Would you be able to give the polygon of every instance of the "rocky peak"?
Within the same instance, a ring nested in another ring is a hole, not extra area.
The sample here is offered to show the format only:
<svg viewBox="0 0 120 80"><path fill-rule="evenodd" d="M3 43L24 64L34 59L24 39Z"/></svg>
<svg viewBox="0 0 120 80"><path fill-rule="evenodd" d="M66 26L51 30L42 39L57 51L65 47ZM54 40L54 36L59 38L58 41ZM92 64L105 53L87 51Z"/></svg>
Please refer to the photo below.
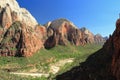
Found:
<svg viewBox="0 0 120 80"><path fill-rule="evenodd" d="M51 25L51 21L50 21L45 24L43 25L47 28Z"/></svg>
<svg viewBox="0 0 120 80"><path fill-rule="evenodd" d="M113 34L112 35L111 34L109 38L104 45L104 49L108 52L107 53L112 55L112 60L111 69L112 73L116 78L116 80L120 80L120 63L119 65L120 61L120 19L118 19L116 23L116 28Z"/></svg>
<svg viewBox="0 0 120 80"><path fill-rule="evenodd" d="M95 43L103 43L107 40L99 34L96 34L94 37Z"/></svg>
<svg viewBox="0 0 120 80"><path fill-rule="evenodd" d="M45 43L45 47L47 48L51 48L55 46L56 45L67 45L69 43L76 45L79 45L83 43L82 40L82 36L81 32L73 23L66 19L60 18L62 19L59 19L52 21L48 28L47 27L47 32L48 38Z"/></svg>
<svg viewBox="0 0 120 80"><path fill-rule="evenodd" d="M120 59L120 35L119 37L120 33L120 19L118 19L116 23L116 29L111 37L110 41L111 39L110 43L112 47L113 60L112 61L112 69L113 75L118 79L116 80L120 80L120 63L119 65Z"/></svg>
<svg viewBox="0 0 120 80"><path fill-rule="evenodd" d="M82 31L84 38L87 43L94 43L94 34L87 29L87 28L84 27L80 29Z"/></svg>
<svg viewBox="0 0 120 80"><path fill-rule="evenodd" d="M19 10L20 7L19 6L17 2L15 1L17 0L0 0L0 4L1 8L5 8L6 6L10 6L10 7L12 11L16 11Z"/></svg>
<svg viewBox="0 0 120 80"><path fill-rule="evenodd" d="M20 7L17 2L16 0L0 0L0 55L5 56L31 56L35 53L40 49L44 47L43 45L45 36L46 36L46 30L45 28L40 26L40 24L38 27L38 24L34 17L24 8L20 8Z"/></svg>
<svg viewBox="0 0 120 80"><path fill-rule="evenodd" d="M64 25L68 23L70 25L71 25L71 27L77 28L76 27L73 23L66 19L62 18L58 19L57 19L53 21L52 22L50 26L54 28L60 27L59 28L64 24ZM69 26L69 27L70 27L70 26Z"/></svg>
<svg viewBox="0 0 120 80"><path fill-rule="evenodd" d="M82 27L80 30L84 32L85 31L87 30L86 27Z"/></svg>
<svg viewBox="0 0 120 80"><path fill-rule="evenodd" d="M87 28L83 27L80 29L80 30L86 34L92 35L94 34L90 32Z"/></svg>
<svg viewBox="0 0 120 80"><path fill-rule="evenodd" d="M102 37L102 35L98 33L94 36L98 36Z"/></svg>
<svg viewBox="0 0 120 80"><path fill-rule="evenodd" d="M62 18L54 20L51 22L49 22L43 26L46 26L47 30L47 36L48 38L45 42L45 47L47 48L51 48L55 46L56 45L68 45L66 44L70 43L77 46L79 45L83 45L87 43L95 43L95 41L99 42L103 41L103 39L99 34L99 37L97 37L97 34L94 40L94 34L84 27L80 29L75 26L72 22L66 19Z"/></svg>
<svg viewBox="0 0 120 80"><path fill-rule="evenodd" d="M38 24L34 17L28 12L30 11L28 11L24 8L20 8L20 7L17 2L16 0L0 0L0 16L1 14L0 18L2 22L3 20L2 25L3 27L7 26L8 27L11 25L7 25L8 23L11 24L11 22L20 21L25 24L29 26L33 27ZM4 22L5 18L6 20L8 18L7 22Z"/></svg>

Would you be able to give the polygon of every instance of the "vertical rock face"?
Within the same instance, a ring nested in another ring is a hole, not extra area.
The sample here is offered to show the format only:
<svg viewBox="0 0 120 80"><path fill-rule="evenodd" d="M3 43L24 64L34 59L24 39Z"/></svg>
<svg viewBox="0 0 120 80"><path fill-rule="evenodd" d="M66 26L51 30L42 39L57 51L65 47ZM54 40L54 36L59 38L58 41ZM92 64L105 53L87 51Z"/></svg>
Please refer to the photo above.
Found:
<svg viewBox="0 0 120 80"><path fill-rule="evenodd" d="M45 27L40 25L38 25L35 27L35 31L39 36L40 38L44 45L46 38L47 40L47 31Z"/></svg>
<svg viewBox="0 0 120 80"><path fill-rule="evenodd" d="M46 29L40 26L38 26L38 24L34 17L25 9L24 8L20 8L16 0L0 0L0 55L5 56L30 56L35 53L41 48L43 47L44 37L46 36L45 32L46 34Z"/></svg>
<svg viewBox="0 0 120 80"><path fill-rule="evenodd" d="M112 65L111 70L113 74L117 79L118 80L120 80L120 19L118 19L116 23L116 29L111 37L111 34L110 37L105 44L104 47L107 51L109 53L113 55L112 60Z"/></svg>
<svg viewBox="0 0 120 80"><path fill-rule="evenodd" d="M109 38L106 42L103 47L104 48L102 48L93 54L88 57L85 62L81 63L80 64L80 65L75 67L70 70L69 70L66 72L57 76L56 77L57 80L120 80L120 19L118 19L116 23L116 29L111 37L111 34ZM94 37L96 41L104 41L102 40L100 35L95 35Z"/></svg>
<svg viewBox="0 0 120 80"><path fill-rule="evenodd" d="M5 29L8 29L12 23L12 19L11 12L9 5L5 5L7 6L4 8L2 19L2 27L3 25Z"/></svg>
<svg viewBox="0 0 120 80"><path fill-rule="evenodd" d="M22 8L20 8L16 0L0 0L0 25L1 29L4 29L4 32L2 33L0 33L0 35L3 35L6 30L10 27L13 22L18 21L22 22L22 23L26 24L26 25L34 28L38 23L37 22L34 18L26 9ZM0 37L0 41L2 38L3 37Z"/></svg>
<svg viewBox="0 0 120 80"><path fill-rule="evenodd" d="M80 29L82 31L84 38L84 39L86 42L87 43L94 43L94 37L93 33L92 33L87 29L84 27Z"/></svg>
<svg viewBox="0 0 120 80"><path fill-rule="evenodd" d="M2 42L1 40L0 51L1 55L6 56L27 56L25 57L30 56L32 56L32 54L39 50L39 49L43 47L43 42L42 44L41 37L30 27L29 27L22 23L18 22L14 22L6 32L4 36Z"/></svg>
<svg viewBox="0 0 120 80"><path fill-rule="evenodd" d="M20 8L16 0L0 0L0 14L1 14L0 18L2 22L4 28L5 27L9 27L12 23L13 22L17 21L21 21L22 23L27 24L27 25L32 27L38 24L36 20L34 18L26 9L22 8Z"/></svg>
<svg viewBox="0 0 120 80"><path fill-rule="evenodd" d="M82 39L82 34L80 30L72 23L69 21L65 19L57 19L59 20L55 20L50 23L52 24L49 24L49 28L47 25L48 29L47 27L47 34L48 38L45 43L45 47L48 48L54 47L54 46L59 44L60 45L66 45L70 43L75 45L79 45L84 44L84 41L82 40L83 38Z"/></svg>
<svg viewBox="0 0 120 80"><path fill-rule="evenodd" d="M103 42L104 43L105 42L107 38L103 38L100 34L96 34L94 37L95 43L99 43Z"/></svg>
<svg viewBox="0 0 120 80"><path fill-rule="evenodd" d="M0 55L11 56L30 56L44 46L46 47L44 48L51 48L57 45L65 45L72 44L77 46L79 45L83 45L87 43L94 43L94 36L89 30L85 29L79 29L71 22L65 19L61 19L55 20L44 25L45 27L38 25L37 21L35 19L26 9L20 7L18 4L16 0L0 0Z"/></svg>
<svg viewBox="0 0 120 80"><path fill-rule="evenodd" d="M71 22L66 19L60 18L62 19L58 19L51 22L48 22L48 23L44 25L47 29L47 36L48 38L45 42L45 47L47 48L51 48L57 45L68 45L69 43L77 46L86 44L87 43L92 43L103 42L103 37L101 36L94 36L93 33L91 33L88 29L84 28L79 29Z"/></svg>

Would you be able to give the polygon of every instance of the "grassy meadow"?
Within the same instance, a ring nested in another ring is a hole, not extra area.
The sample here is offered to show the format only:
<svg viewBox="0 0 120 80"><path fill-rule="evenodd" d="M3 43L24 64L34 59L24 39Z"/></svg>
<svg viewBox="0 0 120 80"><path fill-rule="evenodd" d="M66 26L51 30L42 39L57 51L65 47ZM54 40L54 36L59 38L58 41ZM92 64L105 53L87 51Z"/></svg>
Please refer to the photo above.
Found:
<svg viewBox="0 0 120 80"><path fill-rule="evenodd" d="M55 47L48 50L46 49L42 49L33 55L34 56L28 57L0 57L0 80L49 80L58 74L60 74L67 71L68 70L75 66L79 65L79 63L84 62L87 58L90 55L94 53L100 49L101 47L102 49L102 45L98 44L88 44L84 46L75 46L71 45L65 46L61 46L59 45ZM65 66L61 67L60 68L59 72L57 74L53 74L49 72L50 70L50 65L55 63L61 60L65 59L69 59L70 58L74 58L74 62L70 64L66 64ZM39 78L28 77L13 75L14 74L9 74L9 72L29 72L36 73L34 72L41 73L48 73L51 75L47 78L43 77Z"/></svg>

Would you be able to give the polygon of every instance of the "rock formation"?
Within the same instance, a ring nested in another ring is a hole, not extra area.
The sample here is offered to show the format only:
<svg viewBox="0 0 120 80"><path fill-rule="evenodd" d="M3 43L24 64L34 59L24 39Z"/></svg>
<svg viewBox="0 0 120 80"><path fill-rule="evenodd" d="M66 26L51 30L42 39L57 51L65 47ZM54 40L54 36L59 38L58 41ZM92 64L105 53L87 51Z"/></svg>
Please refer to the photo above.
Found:
<svg viewBox="0 0 120 80"><path fill-rule="evenodd" d="M34 17L25 9L24 8L20 8L16 0L0 0L0 55L5 56L30 56L34 53L36 53L39 49L43 47L44 39L44 38L46 35L46 29L43 27L39 25L38 24Z"/></svg>
<svg viewBox="0 0 120 80"><path fill-rule="evenodd" d="M107 38L103 38L100 34L96 34L94 37L95 44L96 43L102 43L103 42L104 43L105 42Z"/></svg>
<svg viewBox="0 0 120 80"><path fill-rule="evenodd" d="M60 18L62 19L58 19L51 22L48 22L48 23L44 25L46 27L47 31L47 37L48 37L45 43L45 48L51 48L57 45L68 45L69 43L73 45L80 46L78 45L83 45L89 43L98 43L105 42L105 41L102 36L98 35L95 35L94 37L93 33L92 33L87 29L84 27L80 29L76 27L73 23L66 19Z"/></svg>
<svg viewBox="0 0 120 80"><path fill-rule="evenodd" d="M84 27L80 29L82 31L84 38L84 39L86 42L87 43L94 43L94 37L93 33L92 33L87 29Z"/></svg>
<svg viewBox="0 0 120 80"><path fill-rule="evenodd" d="M120 61L120 19L118 19L116 23L116 28L112 36L110 34L110 37L105 44L104 47L108 53L114 55L112 57L112 61L111 70L113 74L116 78L118 80L120 80L120 63L119 65Z"/></svg>
<svg viewBox="0 0 120 80"><path fill-rule="evenodd" d="M22 23L18 22L14 22L6 32L4 36L2 41L1 42L0 48L0 52L2 56L27 56L25 57L29 56L33 56L31 55L36 52L41 48L43 47L43 43L41 39L40 35L37 34L32 28L33 27L29 27Z"/></svg>
<svg viewBox="0 0 120 80"><path fill-rule="evenodd" d="M66 45L70 44L78 46L80 45L84 45L87 43L94 43L94 36L90 31L85 28L79 29L71 22L66 19L58 19L51 22L49 22L43 26L38 24L34 17L25 9L20 7L17 2L16 0L0 0L0 55L9 56L30 56L34 53L36 53L39 49L43 47L47 48L51 48L57 45L62 45L66 46ZM100 41L102 40L97 39Z"/></svg>
<svg viewBox="0 0 120 80"><path fill-rule="evenodd" d="M87 60L83 63L80 64L80 66L75 67L68 71L62 74L57 76L57 80L62 80L60 79L65 80L120 80L120 19L118 19L116 23L116 28L113 34L109 36L109 38L105 43L102 49L101 49L95 53L89 56ZM99 36L97 35L98 39L100 36L99 34Z"/></svg>
<svg viewBox="0 0 120 80"><path fill-rule="evenodd" d="M49 25L49 27L47 26L46 25L47 29L47 36L48 38L45 43L45 47L48 48L54 47L54 46L59 44L60 45L66 45L70 43L79 46L77 45L81 45L85 43L83 39L83 36L81 31L71 22L65 19L59 19L52 21Z"/></svg>
<svg viewBox="0 0 120 80"><path fill-rule="evenodd" d="M20 8L20 7L17 2L16 0L0 0L0 22L2 22L2 26L6 28L10 27L11 24L16 21L21 21L23 23L28 25L29 26L33 27L38 24L37 22L31 14L24 8Z"/></svg>
<svg viewBox="0 0 120 80"><path fill-rule="evenodd" d="M105 53L107 52L103 49L102 49L98 51L88 57L85 62L79 64L81 65L74 67L66 72L58 75L56 76L56 80L116 80L114 76L112 74L110 70L111 63L112 57L111 59L111 54Z"/></svg>

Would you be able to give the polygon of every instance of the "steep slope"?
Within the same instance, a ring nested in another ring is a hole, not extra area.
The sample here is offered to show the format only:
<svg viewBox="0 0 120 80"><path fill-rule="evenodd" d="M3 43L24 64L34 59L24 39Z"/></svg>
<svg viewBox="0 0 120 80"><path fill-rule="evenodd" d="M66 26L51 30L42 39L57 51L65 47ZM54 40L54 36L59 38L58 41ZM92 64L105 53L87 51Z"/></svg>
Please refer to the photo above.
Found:
<svg viewBox="0 0 120 80"><path fill-rule="evenodd" d="M60 18L62 19L58 19L51 22L49 22L43 26L46 26L47 30L47 34L48 34L47 36L48 38L45 43L45 47L47 48L51 48L57 45L68 45L69 43L77 46L86 44L87 43L94 43L94 37L93 33L91 33L88 29L84 28L79 29L79 28L76 27L73 23L66 19Z"/></svg>
<svg viewBox="0 0 120 80"><path fill-rule="evenodd" d="M1 14L0 19L1 21L0 22L1 22L3 27L7 28L10 27L11 24L16 21L21 21L23 23L28 25L29 26L33 27L38 24L37 22L31 14L24 8L20 8L20 7L17 2L16 0L0 0L0 16Z"/></svg>
<svg viewBox="0 0 120 80"><path fill-rule="evenodd" d="M56 80L116 80L114 76L112 74L110 70L111 63L112 57L113 56L109 54L105 54L107 53L102 49L89 56L85 62L81 63L80 64L80 65L75 67L68 71L62 74L57 75Z"/></svg>
<svg viewBox="0 0 120 80"><path fill-rule="evenodd" d="M22 23L18 22L14 22L6 32L4 36L2 41L1 42L0 48L0 52L2 56L32 56L32 54L39 50L42 46L43 48L43 44L41 40L40 35L39 35L30 27L29 27Z"/></svg>
<svg viewBox="0 0 120 80"><path fill-rule="evenodd" d="M25 9L24 8L20 8L20 7L17 2L16 0L0 0L0 55L9 56L30 56L34 53L38 51L39 49L43 47L44 40L43 40L46 35L46 29L41 26L39 26L37 22L33 16Z"/></svg>
<svg viewBox="0 0 120 80"><path fill-rule="evenodd" d="M96 34L94 37L95 43L99 43L103 42L103 43L108 39L106 38L108 37L104 38L99 34Z"/></svg>
<svg viewBox="0 0 120 80"><path fill-rule="evenodd" d="M120 61L120 19L118 19L116 23L116 28L112 36L110 34L110 38L109 38L104 46L104 47L107 51L108 53L113 55L112 58L111 70L113 74L116 78L118 80L120 80L120 63L119 65Z"/></svg>
<svg viewBox="0 0 120 80"><path fill-rule="evenodd" d="M54 47L54 46L59 44L60 45L66 45L70 43L75 45L79 45L84 44L84 41L81 39L83 39L82 36L83 38L81 31L71 22L65 19L59 19L52 21L50 25L49 23L49 28L48 26L45 27L48 27L47 30L48 38L45 43L45 47L47 48L51 48Z"/></svg>
<svg viewBox="0 0 120 80"><path fill-rule="evenodd" d="M118 19L116 23L116 28L112 36L111 34L109 38L106 42L103 47L103 48L96 52L92 55L88 57L86 61L82 63L80 63L80 66L75 67L68 71L64 73L57 76L56 79L59 80L120 80L120 56L119 58L120 54L119 55L120 51L120 19Z"/></svg>
<svg viewBox="0 0 120 80"><path fill-rule="evenodd" d="M0 0L0 53L1 51L0 55L9 56L30 56L34 53L35 53L40 49L45 46L46 49L51 48L57 45L68 45L70 44L78 46L80 45L84 45L88 43L94 43L94 35L88 30L84 28L83 29L79 29L71 22L66 19L63 19L63 18L55 20L51 22L49 22L43 26L39 25L38 24L34 17L25 9L20 7L17 2L16 0Z"/></svg>
<svg viewBox="0 0 120 80"><path fill-rule="evenodd" d="M94 34L84 27L80 29L76 27L73 23L66 19L62 18L55 20L51 22L46 23L44 26L46 27L47 31L47 37L48 37L44 45L45 45L45 48L51 48L57 45L68 45L69 43L73 45L79 46L80 45L84 45L88 43L95 43L100 42L98 43L103 42L104 42L104 40L102 36L94 36Z"/></svg>
<svg viewBox="0 0 120 80"><path fill-rule="evenodd" d="M87 43L94 43L94 34L84 27L80 29L82 31L84 38L84 39L86 42Z"/></svg>

